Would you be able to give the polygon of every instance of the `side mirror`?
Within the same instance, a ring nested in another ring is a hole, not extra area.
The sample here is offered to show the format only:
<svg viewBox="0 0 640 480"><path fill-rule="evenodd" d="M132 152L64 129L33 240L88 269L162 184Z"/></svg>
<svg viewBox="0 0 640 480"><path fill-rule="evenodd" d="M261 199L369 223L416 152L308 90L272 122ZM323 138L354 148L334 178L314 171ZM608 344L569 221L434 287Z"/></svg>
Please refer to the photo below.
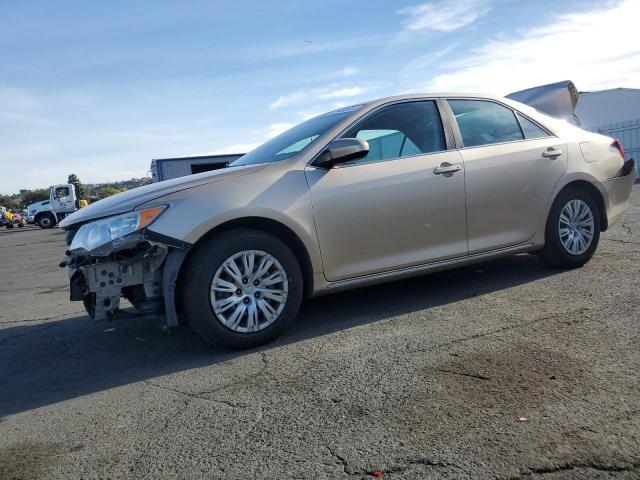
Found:
<svg viewBox="0 0 640 480"><path fill-rule="evenodd" d="M326 148L316 159L312 164L313 166L328 169L338 164L344 163L365 157L369 152L369 145L367 141L355 138L342 138L331 141Z"/></svg>

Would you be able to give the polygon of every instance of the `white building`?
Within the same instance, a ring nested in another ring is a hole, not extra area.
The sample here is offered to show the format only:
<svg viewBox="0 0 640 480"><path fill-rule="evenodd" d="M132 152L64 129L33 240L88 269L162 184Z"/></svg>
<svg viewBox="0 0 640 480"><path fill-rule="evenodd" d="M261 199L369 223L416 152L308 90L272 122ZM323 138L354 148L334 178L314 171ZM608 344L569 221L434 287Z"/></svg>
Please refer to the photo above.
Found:
<svg viewBox="0 0 640 480"><path fill-rule="evenodd" d="M575 111L581 122L585 126L601 125L640 119L640 89L620 88L611 89L589 92L580 92Z"/></svg>
<svg viewBox="0 0 640 480"><path fill-rule="evenodd" d="M638 162L640 158L640 89L622 88L616 88L591 92L580 92L575 112L583 128L609 136L620 139L624 147L626 160L632 158Z"/></svg>

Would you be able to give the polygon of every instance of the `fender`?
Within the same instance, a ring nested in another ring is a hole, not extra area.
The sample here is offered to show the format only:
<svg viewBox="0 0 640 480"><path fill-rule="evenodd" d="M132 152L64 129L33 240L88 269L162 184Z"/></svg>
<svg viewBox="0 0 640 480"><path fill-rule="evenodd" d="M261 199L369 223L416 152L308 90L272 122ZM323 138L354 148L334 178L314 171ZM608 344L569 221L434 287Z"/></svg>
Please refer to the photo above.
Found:
<svg viewBox="0 0 640 480"><path fill-rule="evenodd" d="M584 181L594 186L599 191L606 208L606 191L603 185L593 176L582 172L575 172L571 173L566 173L558 182L554 188L552 195L549 198L546 207L546 213L540 226L541 227L545 227L547 219L553 203L560 192L569 184L578 181Z"/></svg>
<svg viewBox="0 0 640 480"><path fill-rule="evenodd" d="M162 284L164 305L166 318L165 322L167 327L173 327L179 325L175 299L175 292L177 284L177 279L182 265L191 247L188 246L184 248L171 248L166 258L162 276Z"/></svg>

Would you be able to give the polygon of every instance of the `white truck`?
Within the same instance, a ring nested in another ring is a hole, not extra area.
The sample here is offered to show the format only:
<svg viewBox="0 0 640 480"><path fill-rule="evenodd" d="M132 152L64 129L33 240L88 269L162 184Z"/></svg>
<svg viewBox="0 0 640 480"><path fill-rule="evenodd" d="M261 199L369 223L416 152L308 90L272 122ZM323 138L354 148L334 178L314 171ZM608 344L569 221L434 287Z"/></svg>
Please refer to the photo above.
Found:
<svg viewBox="0 0 640 480"><path fill-rule="evenodd" d="M44 229L51 228L66 216L76 211L79 207L79 201L73 184L60 184L51 186L49 199L31 204L27 207L28 213L27 219L28 223L34 223Z"/></svg>

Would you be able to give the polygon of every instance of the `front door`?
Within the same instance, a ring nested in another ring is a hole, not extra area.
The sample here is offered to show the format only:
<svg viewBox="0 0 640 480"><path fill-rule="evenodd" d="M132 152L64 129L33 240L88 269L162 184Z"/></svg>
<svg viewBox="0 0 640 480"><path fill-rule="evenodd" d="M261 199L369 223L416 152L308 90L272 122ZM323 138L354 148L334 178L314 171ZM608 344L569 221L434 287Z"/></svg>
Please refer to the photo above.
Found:
<svg viewBox="0 0 640 480"><path fill-rule="evenodd" d="M311 193L315 222L321 250L325 275L330 282L417 265L467 254L466 221L464 179L465 172L459 151L447 150L442 122L434 101L412 101L386 106L360 120L342 136L346 138L354 137L366 139L370 146L369 154L363 159L327 170L308 166L306 173Z"/></svg>
<svg viewBox="0 0 640 480"><path fill-rule="evenodd" d="M65 213L74 211L73 197L69 185L58 186L52 187L52 206L53 210L57 213Z"/></svg>

